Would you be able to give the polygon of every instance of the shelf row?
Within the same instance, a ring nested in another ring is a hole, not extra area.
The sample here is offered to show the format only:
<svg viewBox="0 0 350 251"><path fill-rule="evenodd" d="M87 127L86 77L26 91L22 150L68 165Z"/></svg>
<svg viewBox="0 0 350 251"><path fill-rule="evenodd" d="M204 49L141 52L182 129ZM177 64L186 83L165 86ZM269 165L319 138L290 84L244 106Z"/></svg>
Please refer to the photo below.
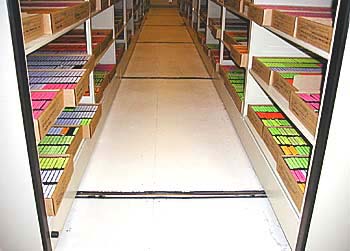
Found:
<svg viewBox="0 0 350 251"><path fill-rule="evenodd" d="M79 105L75 107L65 107L59 115L53 126L49 130L45 136L38 145L38 150L43 190L47 215L50 216L55 216L57 213L74 169L74 165L73 160L77 153L84 139L88 139L92 138L101 116L102 112L102 105ZM53 93L45 92L33 94L41 98L42 95L53 95ZM58 91L56 98L60 95Z"/></svg>
<svg viewBox="0 0 350 251"><path fill-rule="evenodd" d="M92 71L96 71L95 76L96 76L95 83L99 82L97 76L101 71L108 71L111 73L105 75L106 81L110 81L115 72L115 65L99 65L101 59L114 43L112 30L93 30L92 35L92 39L93 55L86 55L86 45L83 30L78 30L72 31L48 44L30 55L27 56L27 62L29 81L29 87L32 92L41 92L62 90L62 101L57 103L66 106L74 106L78 105L83 96L89 92L89 76ZM49 106L46 102L36 101L32 100L34 122L36 126L35 135L38 143L42 139L52 125L55 120L57 113L62 107L54 102Z"/></svg>
<svg viewBox="0 0 350 251"><path fill-rule="evenodd" d="M58 213L63 197L74 171L74 161L84 140L92 138L101 116L102 112L103 93L112 81L116 74L116 64L102 64L98 62L115 42L111 30L93 30L93 48L94 54L90 56L86 54L85 47L81 45L81 30L73 30L54 42L49 44L27 57L28 70L37 145L46 210L47 216L54 216ZM93 70L95 101L99 104L80 104L79 102L84 95L89 95L89 75ZM116 48L115 56L119 62L123 56L125 45L120 43Z"/></svg>
<svg viewBox="0 0 350 251"><path fill-rule="evenodd" d="M268 160L280 182L285 189L285 193L297 214L301 211L307 181L309 165L314 142L309 140L314 138L311 132L315 131L317 123L317 114L320 104L320 85L322 77L322 63L312 58L283 58L277 57L273 58L259 57L254 58L251 71L233 65L221 65L219 60L220 44L205 44L205 32L197 32L197 38L209 60L222 77L224 86L231 98L232 102L239 112L241 117L250 129L255 131L254 135L266 151L263 151ZM243 113L246 96L246 74L252 76L272 100L269 104L263 103L247 104L246 118ZM225 49L223 57L225 61L230 62L230 52ZM290 67L295 67L294 72L288 72ZM273 68L277 63L281 67L277 69ZM309 88L305 91L305 86ZM273 102L276 100L281 102Z"/></svg>
<svg viewBox="0 0 350 251"><path fill-rule="evenodd" d="M233 64L244 69L251 78L272 101L279 106L282 110L293 122L312 145L315 145L315 137L318 120L318 113L320 109L323 83L327 66L327 61L306 56L302 57L283 56L275 57L258 57L250 56L248 48L249 32L249 23L244 19L227 17L224 21L225 26L223 32L221 18L209 17L207 28L203 31L199 30L197 33L198 38L204 46L204 51L210 49L209 56L214 63L214 67L218 72L220 64L225 65ZM241 103L238 108L240 112L243 112ZM220 51L222 47L222 59L220 59ZM263 51L259 50L258 53L264 55ZM251 69L248 70L249 60ZM290 51L285 53L290 56ZM258 63L261 61L265 61L265 63ZM244 87L243 92L247 92ZM221 14L218 11L216 15ZM305 98L304 100L299 97Z"/></svg>
<svg viewBox="0 0 350 251"><path fill-rule="evenodd" d="M86 20L95 16L102 12L110 6L114 4L114 0L99 0L95 1L73 1L69 2L59 1L46 2L42 1L35 2L31 1L21 1L23 35L25 42L25 51L26 55L31 53L68 32L83 24Z"/></svg>
<svg viewBox="0 0 350 251"><path fill-rule="evenodd" d="M333 31L333 27L335 12L330 2L329 6L301 6L271 5L255 4L250 1L244 0L229 0L227 1L212 1L222 6L226 7L226 9L244 20L249 20L264 27L268 30L288 41L295 44L325 59L329 59L329 55L332 42Z"/></svg>

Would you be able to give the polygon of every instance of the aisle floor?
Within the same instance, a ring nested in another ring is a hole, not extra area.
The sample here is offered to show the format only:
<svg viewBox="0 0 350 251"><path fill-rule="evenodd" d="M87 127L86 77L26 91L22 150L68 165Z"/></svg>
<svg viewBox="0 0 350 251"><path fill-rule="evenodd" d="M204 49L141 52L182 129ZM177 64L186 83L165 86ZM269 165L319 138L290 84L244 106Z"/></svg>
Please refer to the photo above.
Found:
<svg viewBox="0 0 350 251"><path fill-rule="evenodd" d="M152 22L152 26L144 26L117 95L114 101L80 186L80 191L223 191L258 190L262 189L236 132L213 85L193 43L189 43L187 30L173 9L151 9L145 24ZM218 250L265 250L269 251L290 250L267 198L237 199L156 200L146 199L137 200L121 199L76 199L59 241L57 250L121 250L125 251L138 250L162 251L167 250L195 251ZM164 33L157 36L157 41L144 42L155 33L154 26L164 27L164 20L168 22L168 37ZM186 79L167 79L170 77L186 77ZM183 40L187 43L179 44Z"/></svg>

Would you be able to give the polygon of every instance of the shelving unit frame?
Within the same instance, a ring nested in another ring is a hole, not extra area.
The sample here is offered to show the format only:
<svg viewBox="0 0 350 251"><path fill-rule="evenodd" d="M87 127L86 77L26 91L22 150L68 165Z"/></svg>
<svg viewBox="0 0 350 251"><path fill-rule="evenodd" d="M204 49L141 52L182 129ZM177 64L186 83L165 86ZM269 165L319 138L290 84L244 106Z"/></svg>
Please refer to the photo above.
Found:
<svg viewBox="0 0 350 251"><path fill-rule="evenodd" d="M32 231L26 234L31 241L24 240L26 247L21 249L40 250L54 250L73 202L82 177L103 126L106 116L107 116L120 84L121 80L136 44L139 33L137 31L131 38L131 42L129 47L125 38L125 45L130 48L124 54L121 60L117 65L116 74L109 84L101 101L102 111L102 116L96 130L94 136L90 139L84 139L79 147L74 159L74 169L72 177L65 192L61 203L56 215L48 217L46 216L38 159L38 154L36 149L31 108L30 98L22 100L22 109L30 110L26 115L24 127L27 137L22 136L26 141L29 156L30 168L26 165L21 166L28 168L27 171L22 173L27 176L22 179L31 183L33 189L27 189L28 193L32 192L35 197L28 196L23 202L26 206L20 208L27 208L27 212L36 206L36 212L37 216L31 216L38 222L31 224L33 228L24 231ZM11 28L11 32L7 31L6 34L17 34L18 39L13 40L11 45L17 53L16 56L20 58L19 62L23 65L22 70L19 74L23 79L20 84L21 88L26 92L29 98L29 89L27 73L27 69L25 65L25 57L61 36L76 28L85 30L85 36L87 47L87 54L92 56L92 29L108 29L113 30L113 37L105 50L95 59L94 66L99 63L106 64L116 64L115 45L116 40L115 36L114 21L114 5L112 4L103 10L90 13L89 17L79 21L73 24L59 32L51 35L44 35L26 45L23 43L21 24L18 20L20 17L20 8L19 1L11 1L8 6L5 2L1 4L1 13L5 13L11 7L11 15L2 15L6 20L11 16L13 23ZM89 74L89 79L90 95L82 98L79 103L95 104L93 70ZM125 35L127 31L126 14L126 9L130 4L130 0L121 0L125 3L123 6L123 14L124 22L123 31ZM129 29L134 32L134 25L133 18L130 18L130 22L128 22ZM18 244L9 241L6 245L11 249ZM140 0L137 11L140 12L143 5ZM145 13L140 13L138 17L143 18ZM23 93L19 94L17 89L17 95L22 97ZM30 214L24 214L27 218ZM18 78L10 76L15 80ZM115 5L121 2L116 1ZM28 146L34 143L34 146ZM31 173L27 172L31 169Z"/></svg>
<svg viewBox="0 0 350 251"><path fill-rule="evenodd" d="M292 248L296 248L302 232L301 219L305 217L304 206L300 212L296 207L279 175L276 170L276 162L267 148L260 135L258 135L247 117L248 104L277 104L288 117L315 148L318 135L311 134L308 130L290 110L289 105L287 100L271 86L265 85L258 76L251 71L253 56L287 56L306 57L310 55L313 57L327 60L325 79L323 86L323 95L321 101L323 101L326 95L325 91L328 84L330 61L332 57L332 53L328 53L298 39L290 36L271 27L267 27L261 26L250 20L246 15L231 8L222 3L215 0L207 0L208 4L206 36L206 43L216 43L220 39L215 39L208 28L208 21L210 17L221 17L220 62L221 65L235 65L233 60L229 61L223 60L223 51L224 47L223 38L223 34L225 27L225 17L234 15L250 22L248 45L249 52L248 67L246 72L245 89L245 97L242 111L238 111L224 84L224 80L220 74L214 70L208 57L205 53L201 53L202 47L193 32L191 35L196 42L197 48L208 70L214 79L214 84L230 116L231 120L237 131L252 163L258 177L268 195L271 204L289 243ZM310 3L300 0L296 1L282 0L277 2L270 0L255 0L254 4L288 5L301 6L306 6ZM331 6L332 0L318 0L311 3L316 6ZM313 150L310 160L309 175L316 167L312 164L316 157ZM308 179L303 205L305 205L305 199L308 194L314 192L312 187L309 188L310 179ZM339 4L336 10L335 25L336 28L339 12ZM197 8L198 12L196 15L200 18L200 8ZM323 104L319 113L322 114ZM203 0L198 0L200 5ZM321 119L320 115L318 125Z"/></svg>

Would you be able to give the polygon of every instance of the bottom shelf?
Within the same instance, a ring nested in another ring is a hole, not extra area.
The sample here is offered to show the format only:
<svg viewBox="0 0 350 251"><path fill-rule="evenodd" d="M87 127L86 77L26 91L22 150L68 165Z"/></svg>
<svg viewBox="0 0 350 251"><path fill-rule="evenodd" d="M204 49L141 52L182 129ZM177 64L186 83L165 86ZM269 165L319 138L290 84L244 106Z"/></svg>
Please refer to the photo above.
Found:
<svg viewBox="0 0 350 251"><path fill-rule="evenodd" d="M120 83L120 79L114 79L109 85L106 89L106 95L103 100L102 116L100 122L97 127L94 137L90 139L85 139L82 143L74 160L74 169L73 174L63 198L59 209L57 215L49 218L49 228L51 232L53 231L62 232L66 218L71 208L73 202L75 198L75 195L79 188L80 182L95 146L103 127L104 122L106 118L110 107L119 87ZM58 238L53 238L52 241L53 246L56 246Z"/></svg>
<svg viewBox="0 0 350 251"><path fill-rule="evenodd" d="M241 113L237 108L232 99L225 85L223 78L214 70L209 57L204 51L202 46L197 39L197 35L192 30L192 29L187 28L208 71L213 78L214 85L224 105L247 153L256 173L268 196L269 200L276 215L287 239L291 247L295 247L299 230L300 218L295 207L286 193L286 189L281 182L281 180L272 169L271 163L276 165L276 163L266 147L263 141L259 142L259 138L254 133L254 128L249 121L248 118L243 117ZM264 147L266 148L264 152Z"/></svg>
<svg viewBox="0 0 350 251"><path fill-rule="evenodd" d="M48 217L49 228L52 233L54 231L59 233L63 230L65 222L73 203L77 191L78 191L81 179L85 171L97 141L102 130L109 111L121 83L121 77L124 73L135 46L138 35L132 40L130 48L126 52L117 67L116 72L116 77L114 77L105 90L105 94L102 100L102 115L94 135L91 139L85 139L80 146L74 159L74 169L73 174L64 195L56 216ZM52 246L56 247L59 237L57 238L51 238Z"/></svg>
<svg viewBox="0 0 350 251"><path fill-rule="evenodd" d="M231 98L224 85L223 80L218 79L213 82L223 102L231 120L239 136L257 175L267 194L271 204L288 241L291 247L295 247L297 235L299 230L299 226L300 220L293 205L285 192L286 190L280 182L279 179L273 171L268 160L267 161L266 156L261 148L259 143L256 139L253 132L250 128L254 129L247 118L243 118ZM274 159L270 155L270 160Z"/></svg>

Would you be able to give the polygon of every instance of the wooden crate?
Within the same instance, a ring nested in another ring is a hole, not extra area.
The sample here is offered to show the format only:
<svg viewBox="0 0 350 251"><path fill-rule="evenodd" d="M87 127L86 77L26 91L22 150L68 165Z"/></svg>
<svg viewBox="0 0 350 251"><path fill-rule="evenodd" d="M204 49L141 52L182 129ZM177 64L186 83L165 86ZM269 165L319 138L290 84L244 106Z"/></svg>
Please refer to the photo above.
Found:
<svg viewBox="0 0 350 251"><path fill-rule="evenodd" d="M297 88L292 85L289 83L282 77L278 74L277 73L272 83L272 85L285 99L289 100L290 98L291 93L297 91Z"/></svg>
<svg viewBox="0 0 350 251"><path fill-rule="evenodd" d="M258 59L257 57L253 57L252 66L252 71L256 74L268 85L272 84L272 83L274 79L274 72L268 67L259 60Z"/></svg>
<svg viewBox="0 0 350 251"><path fill-rule="evenodd" d="M34 119L34 127L36 142L38 142L43 138L54 123L57 117L60 113L62 110L64 106L64 101L63 92L61 89L57 94L55 98L51 101L48 107L43 111L38 119Z"/></svg>
<svg viewBox="0 0 350 251"><path fill-rule="evenodd" d="M96 10L101 11L99 10L103 10L107 8L108 8L109 4L109 0L96 0Z"/></svg>
<svg viewBox="0 0 350 251"><path fill-rule="evenodd" d="M265 126L262 121L257 115L253 109L252 110L252 105L248 105L248 111L247 115L249 120L252 124L256 130L258 134L262 137L263 137L263 130ZM256 106L258 105L253 105Z"/></svg>
<svg viewBox="0 0 350 251"><path fill-rule="evenodd" d="M82 135L83 139L87 139L92 138L93 135L99 122L102 115L102 106L103 105L99 104L94 116L91 120L90 124L88 125L81 125L82 131ZM77 127L77 125L70 125L66 124L68 125L52 125L55 127ZM86 106L90 104L84 104Z"/></svg>
<svg viewBox="0 0 350 251"><path fill-rule="evenodd" d="M38 1L34 3L44 3L43 5L32 6L29 4L34 2L24 1L21 4L21 10L30 14L42 14L44 22L43 22L45 30L51 29L52 33L58 32L71 25L81 20L88 18L89 16L90 7L89 2L74 1L75 5L57 8L51 7L45 7L46 1Z"/></svg>
<svg viewBox="0 0 350 251"><path fill-rule="evenodd" d="M230 54L232 58L235 62L237 66L242 67L247 67L248 65L248 53L242 53L236 49L236 47L234 45L230 44L229 46Z"/></svg>
<svg viewBox="0 0 350 251"><path fill-rule="evenodd" d="M279 73L275 73L275 75L272 82L272 86L287 100L289 101L292 93L299 91L315 92L320 90L322 78L322 75L296 75L294 78L293 85L292 85L286 81L283 77L281 77Z"/></svg>
<svg viewBox="0 0 350 251"><path fill-rule="evenodd" d="M78 131L74 137L73 141L72 142L69 146L67 150L66 154L68 154L74 157L76 154L83 139L83 128L81 127L76 127L79 128ZM40 157L46 157L50 155L40 154ZM64 127L63 125L62 127Z"/></svg>
<svg viewBox="0 0 350 251"><path fill-rule="evenodd" d="M224 42L226 42L228 44L241 44L237 41L236 41L234 37L226 31L224 31L223 38ZM248 35L247 31L241 30L243 31L236 31L233 33L237 36L248 36Z"/></svg>
<svg viewBox="0 0 350 251"><path fill-rule="evenodd" d="M248 17L249 8L252 4L252 1L250 0L244 0L243 3L243 9L242 13L243 12L242 14L247 17Z"/></svg>
<svg viewBox="0 0 350 251"><path fill-rule="evenodd" d="M57 213L59 209L60 205L62 201L67 188L72 176L74 168L73 165L73 160L70 156L68 163L64 169L64 171L62 175L57 184L53 194L51 198L45 198L44 200L45 204L46 212L48 216L55 216Z"/></svg>
<svg viewBox="0 0 350 251"><path fill-rule="evenodd" d="M236 91L229 81L227 80L229 79L225 79L225 83L226 89L227 89L235 104L239 112L241 112L242 108L242 101L238 95Z"/></svg>
<svg viewBox="0 0 350 251"><path fill-rule="evenodd" d="M88 88L89 84L89 72L83 69L85 72L78 83L77 83L75 88L73 89L62 89L63 93L64 105L65 107L69 107L78 105L81 99L85 92ZM67 71L66 69L44 70L38 70L34 69L29 71L53 71L57 72L62 71ZM80 69L71 69L68 71L83 71ZM38 91L48 91L46 90L35 90ZM51 90L49 91L53 90L55 89L49 89Z"/></svg>
<svg viewBox="0 0 350 251"><path fill-rule="evenodd" d="M266 128L265 126L263 127L262 138L270 152L276 161L278 161L283 156L283 152L280 146L278 145L269 131L267 126Z"/></svg>
<svg viewBox="0 0 350 251"><path fill-rule="evenodd" d="M51 29L47 30L44 29L43 19L43 15L37 14L32 14L22 13L22 30L25 43L27 43L31 41L36 39L45 34L49 34L51 33Z"/></svg>
<svg viewBox="0 0 350 251"><path fill-rule="evenodd" d="M86 56L83 54L57 54L48 52L46 53L40 53L40 51L34 54L30 55L30 57L35 57L52 56L58 57L63 56L61 57L70 56ZM93 55L88 55L90 56L87 62L83 67L82 69L84 69L89 73L92 71L95 65L95 56ZM46 70L45 69L45 66L43 66L41 70L42 71ZM33 70L35 69L31 70L29 71L35 71ZM65 69L64 69L62 70L67 70Z"/></svg>
<svg viewBox="0 0 350 251"><path fill-rule="evenodd" d="M304 194L304 193L301 189L298 184L293 177L287 165L284 160L281 157L277 162L277 171L284 184L288 191L291 197L299 211L301 210Z"/></svg>
<svg viewBox="0 0 350 251"><path fill-rule="evenodd" d="M330 48L333 34L332 19L323 19L307 18L299 17L298 19L297 17L296 36L297 38L310 44L327 52L330 52Z"/></svg>
<svg viewBox="0 0 350 251"><path fill-rule="evenodd" d="M291 36L295 36L296 24L296 16L290 15L278 10L273 10L272 13L272 17L271 26L276 29L281 31Z"/></svg>
<svg viewBox="0 0 350 251"><path fill-rule="evenodd" d="M314 135L316 134L316 130L318 121L318 114L314 112L309 105L306 104L297 94L298 93L292 93L290 98L289 107L289 108L292 112L302 123L309 131L311 133Z"/></svg>
<svg viewBox="0 0 350 251"><path fill-rule="evenodd" d="M225 6L233 9L234 10L238 12L243 12L244 6L244 0L225 0Z"/></svg>
<svg viewBox="0 0 350 251"><path fill-rule="evenodd" d="M251 20L260 25L267 26L271 26L272 16L272 10L270 9L265 9L258 5L250 4L248 4L246 8L248 8L248 16Z"/></svg>

